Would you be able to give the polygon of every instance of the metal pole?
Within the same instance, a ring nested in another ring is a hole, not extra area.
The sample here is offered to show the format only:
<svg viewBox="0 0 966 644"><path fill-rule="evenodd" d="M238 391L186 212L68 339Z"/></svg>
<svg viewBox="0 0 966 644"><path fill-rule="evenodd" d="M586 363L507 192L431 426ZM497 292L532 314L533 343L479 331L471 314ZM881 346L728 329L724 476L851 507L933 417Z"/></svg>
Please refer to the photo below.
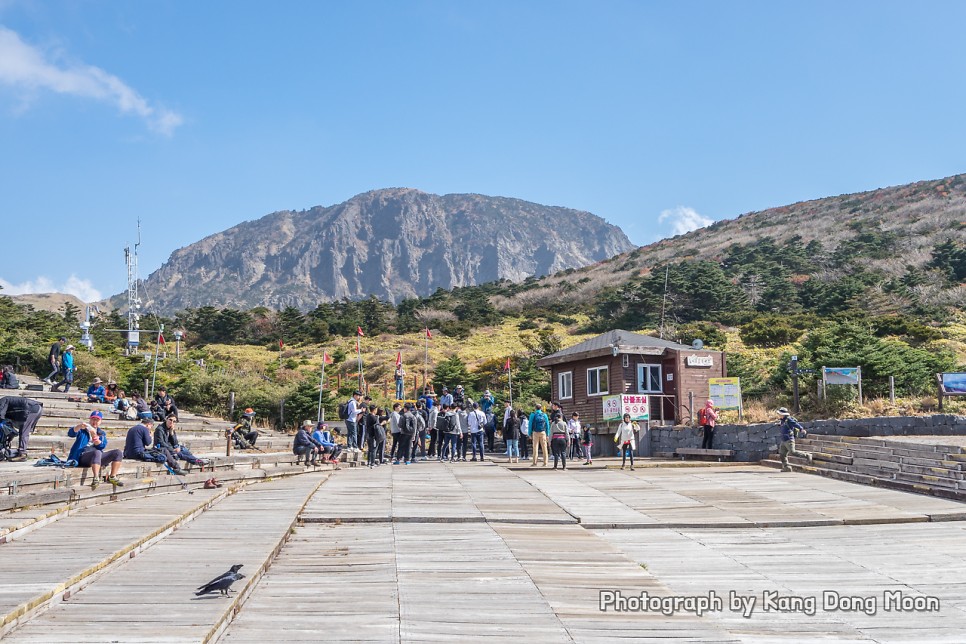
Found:
<svg viewBox="0 0 966 644"><path fill-rule="evenodd" d="M280 402L280 429L284 430L284 415L285 399L283 398Z"/></svg>
<svg viewBox="0 0 966 644"><path fill-rule="evenodd" d="M233 416L235 405L235 392L231 391L229 394L229 418L232 418Z"/></svg>
<svg viewBox="0 0 966 644"><path fill-rule="evenodd" d="M795 414L800 413L799 394L799 383L798 360L798 355L793 355L791 361L791 369L793 385L793 407Z"/></svg>
<svg viewBox="0 0 966 644"><path fill-rule="evenodd" d="M325 363L325 354L323 358L321 370L320 384L320 388L318 404L317 422L322 422L322 402L324 385Z"/></svg>
<svg viewBox="0 0 966 644"><path fill-rule="evenodd" d="M164 327L164 325L160 323L159 327L158 336L156 340L156 347L153 371L151 386L151 395L153 396L155 388L156 380L157 365L158 361L160 341Z"/></svg>
<svg viewBox="0 0 966 644"><path fill-rule="evenodd" d="M425 330L425 352L423 388L425 393L427 387L428 375L428 356L429 334L428 326Z"/></svg>
<svg viewBox="0 0 966 644"><path fill-rule="evenodd" d="M509 397L509 401L512 409L513 402L512 393L512 369L508 369L508 375ZM559 398L559 391L558 396Z"/></svg>
<svg viewBox="0 0 966 644"><path fill-rule="evenodd" d="M357 334L357 351L358 359L359 381L359 390L362 391L363 389L363 372L361 350L361 339Z"/></svg>
<svg viewBox="0 0 966 644"><path fill-rule="evenodd" d="M689 425L693 425L694 421L694 415L693 411L694 403L694 395L693 391L688 391L688 401L689 421Z"/></svg>

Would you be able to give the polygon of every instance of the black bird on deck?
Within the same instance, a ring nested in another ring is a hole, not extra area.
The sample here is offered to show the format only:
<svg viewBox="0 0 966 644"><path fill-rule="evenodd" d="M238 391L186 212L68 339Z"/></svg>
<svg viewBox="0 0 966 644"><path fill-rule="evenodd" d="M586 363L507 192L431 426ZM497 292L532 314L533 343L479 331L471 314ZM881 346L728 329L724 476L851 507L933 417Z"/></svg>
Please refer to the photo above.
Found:
<svg viewBox="0 0 966 644"><path fill-rule="evenodd" d="M197 589L196 595L201 595L217 591L224 595L228 596L231 585L236 581L246 576L238 572L243 564L236 564L231 567L229 571L216 578Z"/></svg>

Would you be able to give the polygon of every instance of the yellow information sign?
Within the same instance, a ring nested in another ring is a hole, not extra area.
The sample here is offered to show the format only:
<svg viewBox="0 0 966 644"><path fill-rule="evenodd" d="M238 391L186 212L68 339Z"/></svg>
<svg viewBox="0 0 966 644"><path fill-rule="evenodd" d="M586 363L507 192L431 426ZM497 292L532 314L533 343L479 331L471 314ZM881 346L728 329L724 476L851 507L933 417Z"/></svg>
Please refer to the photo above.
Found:
<svg viewBox="0 0 966 644"><path fill-rule="evenodd" d="M740 378L736 377L728 378L709 378L709 397L715 401L715 407L723 410L742 409Z"/></svg>

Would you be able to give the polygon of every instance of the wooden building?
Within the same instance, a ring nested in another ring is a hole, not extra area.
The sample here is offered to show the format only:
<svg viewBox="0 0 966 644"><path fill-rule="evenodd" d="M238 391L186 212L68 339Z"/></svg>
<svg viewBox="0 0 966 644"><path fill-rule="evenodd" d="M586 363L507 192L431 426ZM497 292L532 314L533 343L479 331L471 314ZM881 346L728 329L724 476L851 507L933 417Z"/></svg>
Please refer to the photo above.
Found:
<svg viewBox="0 0 966 644"><path fill-rule="evenodd" d="M624 330L613 330L537 360L537 365L550 371L552 380L552 399L559 402L567 415L574 411L579 412L582 422L592 424L599 433L608 433L607 423L602 422L602 396L618 394L648 394L650 398L650 426L680 424L689 421L689 392L693 400L694 414L708 397L708 379L727 376L724 352L701 349Z"/></svg>

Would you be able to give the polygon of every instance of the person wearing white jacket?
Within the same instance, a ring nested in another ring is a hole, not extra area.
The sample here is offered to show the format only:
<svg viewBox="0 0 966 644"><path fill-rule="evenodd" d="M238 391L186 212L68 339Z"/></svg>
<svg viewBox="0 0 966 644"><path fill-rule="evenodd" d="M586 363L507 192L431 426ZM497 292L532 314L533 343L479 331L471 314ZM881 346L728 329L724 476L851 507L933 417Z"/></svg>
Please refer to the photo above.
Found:
<svg viewBox="0 0 966 644"><path fill-rule="evenodd" d="M637 434L640 430L640 426L635 422L631 421L630 414L625 413L623 416L623 421L618 427L614 439L622 456L622 462L621 469L624 469L628 455L630 455L630 469L634 471L634 452L636 449L636 438Z"/></svg>

